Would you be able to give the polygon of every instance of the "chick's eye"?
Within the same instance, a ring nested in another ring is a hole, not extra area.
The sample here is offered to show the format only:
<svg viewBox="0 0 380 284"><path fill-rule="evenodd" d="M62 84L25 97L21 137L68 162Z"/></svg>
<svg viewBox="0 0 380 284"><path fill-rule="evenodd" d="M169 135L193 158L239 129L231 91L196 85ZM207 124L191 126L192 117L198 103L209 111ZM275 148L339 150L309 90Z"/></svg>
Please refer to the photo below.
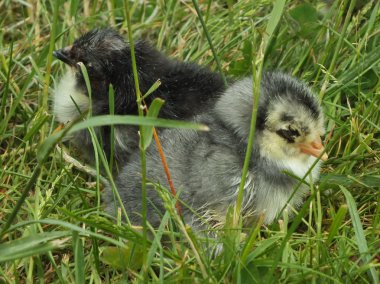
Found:
<svg viewBox="0 0 380 284"><path fill-rule="evenodd" d="M300 134L298 130L293 128L290 126L288 128L288 132L292 135L290 136L299 137L300 135Z"/></svg>
<svg viewBox="0 0 380 284"><path fill-rule="evenodd" d="M293 128L289 126L287 129L280 129L276 131L276 134L283 138L289 143L293 143L295 142L295 138L300 136L300 134L298 130L294 129Z"/></svg>

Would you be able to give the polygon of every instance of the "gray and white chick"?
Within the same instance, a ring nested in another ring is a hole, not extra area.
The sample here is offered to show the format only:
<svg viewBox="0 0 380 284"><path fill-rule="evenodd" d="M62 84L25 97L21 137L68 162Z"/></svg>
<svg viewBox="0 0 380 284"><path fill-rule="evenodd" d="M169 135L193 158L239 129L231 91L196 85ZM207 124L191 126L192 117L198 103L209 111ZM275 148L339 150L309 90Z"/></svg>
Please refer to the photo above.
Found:
<svg viewBox="0 0 380 284"><path fill-rule="evenodd" d="M284 206L299 207L308 191L308 186L304 183L298 188L289 202L287 203L300 181L285 172L289 172L302 180L317 159L327 160L321 140L324 133L324 122L323 115L318 99L305 84L287 75L280 73L264 73L262 78L255 137L245 188L242 212L245 224L249 224L263 214L265 224L270 224L278 215ZM253 86L251 77L232 84L220 97L209 111L195 117L193 121L209 125L210 131L206 132L178 129L168 129L161 132L160 137L174 185L184 203L190 206L192 210L183 205L183 216L188 225L198 228L206 223L214 227L223 224L228 206L234 205L241 180L242 169L247 146L253 102ZM140 156L137 151L131 158L130 163L123 168L116 181L118 190L131 222L136 225L141 225L141 189ZM149 181L169 188L160 159L155 147L150 146L147 153L147 171ZM158 226L165 206L151 185L148 189L148 221L154 226ZM112 190L107 188L104 199L109 212L115 212ZM311 182L318 180L320 169L319 160L304 181Z"/></svg>

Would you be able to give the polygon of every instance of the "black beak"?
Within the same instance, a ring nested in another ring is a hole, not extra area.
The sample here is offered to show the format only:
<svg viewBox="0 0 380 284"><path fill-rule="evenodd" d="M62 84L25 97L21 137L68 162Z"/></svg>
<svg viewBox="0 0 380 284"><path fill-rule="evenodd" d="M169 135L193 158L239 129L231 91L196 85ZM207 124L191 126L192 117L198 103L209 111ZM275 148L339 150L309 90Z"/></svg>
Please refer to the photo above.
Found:
<svg viewBox="0 0 380 284"><path fill-rule="evenodd" d="M69 53L71 48L72 47L65 47L65 48L54 51L53 52L53 56L65 63L71 66L73 66L75 63L70 57Z"/></svg>

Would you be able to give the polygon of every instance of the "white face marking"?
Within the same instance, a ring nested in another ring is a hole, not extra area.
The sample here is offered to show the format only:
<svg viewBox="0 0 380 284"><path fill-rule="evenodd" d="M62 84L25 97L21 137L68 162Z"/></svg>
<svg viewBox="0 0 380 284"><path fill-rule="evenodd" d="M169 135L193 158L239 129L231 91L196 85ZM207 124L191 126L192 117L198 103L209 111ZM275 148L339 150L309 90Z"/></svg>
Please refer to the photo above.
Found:
<svg viewBox="0 0 380 284"><path fill-rule="evenodd" d="M74 72L70 70L63 76L56 89L53 98L53 110L57 121L61 123L65 123L69 122L73 120L79 116L81 112L85 112L89 107L89 98L79 90L77 89L76 84L76 80ZM81 109L79 113L78 108Z"/></svg>
<svg viewBox="0 0 380 284"><path fill-rule="evenodd" d="M303 154L299 156L301 157L285 159L287 160L278 161L278 164L279 168L283 168L283 169L291 172L295 175L301 179L303 178L312 166L313 164L317 159L317 158ZM318 162L311 171L308 177L311 177L313 181L317 180L319 176L320 162ZM304 179L308 182L310 182L309 178ZM302 159L302 156L304 156L304 159Z"/></svg>

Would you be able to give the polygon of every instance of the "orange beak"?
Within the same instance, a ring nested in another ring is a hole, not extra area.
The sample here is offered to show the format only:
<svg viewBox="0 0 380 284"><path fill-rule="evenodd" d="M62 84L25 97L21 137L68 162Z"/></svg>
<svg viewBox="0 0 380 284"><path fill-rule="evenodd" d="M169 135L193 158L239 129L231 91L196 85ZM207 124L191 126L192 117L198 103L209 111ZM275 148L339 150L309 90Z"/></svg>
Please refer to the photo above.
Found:
<svg viewBox="0 0 380 284"><path fill-rule="evenodd" d="M321 138L319 137L310 143L300 143L299 146L301 152L306 154L311 155L318 158L319 156L322 161L326 161L328 159L328 155L326 153L322 153L326 150L322 144Z"/></svg>

